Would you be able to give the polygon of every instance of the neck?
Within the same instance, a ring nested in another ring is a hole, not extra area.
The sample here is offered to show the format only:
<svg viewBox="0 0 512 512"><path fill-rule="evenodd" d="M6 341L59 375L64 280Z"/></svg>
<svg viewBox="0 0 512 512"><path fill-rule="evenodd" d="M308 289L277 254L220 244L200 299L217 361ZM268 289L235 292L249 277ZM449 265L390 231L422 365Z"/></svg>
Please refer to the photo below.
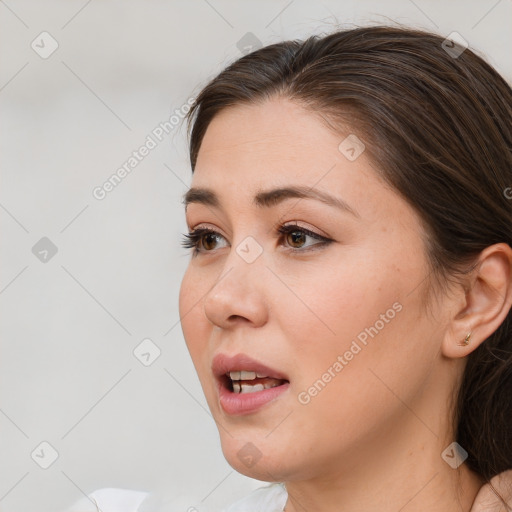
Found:
<svg viewBox="0 0 512 512"><path fill-rule="evenodd" d="M352 453L343 453L334 458L337 466L325 467L311 478L286 482L288 498L284 512L358 512L363 511L400 512L469 512L477 493L484 482L464 464L453 470L441 457L441 453L453 441L439 438L434 432L444 432L440 425L431 430L407 410L401 423L394 420L388 429L383 428L378 436L370 441L366 440L353 449ZM435 425L437 419L431 418L431 424ZM338 464L341 459L344 465Z"/></svg>

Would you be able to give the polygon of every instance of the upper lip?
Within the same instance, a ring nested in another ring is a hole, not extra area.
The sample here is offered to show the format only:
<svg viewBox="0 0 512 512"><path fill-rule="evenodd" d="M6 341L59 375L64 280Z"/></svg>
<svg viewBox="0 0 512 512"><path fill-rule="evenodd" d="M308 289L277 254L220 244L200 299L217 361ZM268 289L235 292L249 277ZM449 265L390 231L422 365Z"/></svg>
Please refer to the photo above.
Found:
<svg viewBox="0 0 512 512"><path fill-rule="evenodd" d="M288 380L287 376L281 372L271 368L264 364L252 358L245 354L241 353L231 356L222 353L217 355L213 358L212 365L212 370L215 376L219 377L223 376L232 371L237 371L244 370L264 374L268 377L283 380Z"/></svg>

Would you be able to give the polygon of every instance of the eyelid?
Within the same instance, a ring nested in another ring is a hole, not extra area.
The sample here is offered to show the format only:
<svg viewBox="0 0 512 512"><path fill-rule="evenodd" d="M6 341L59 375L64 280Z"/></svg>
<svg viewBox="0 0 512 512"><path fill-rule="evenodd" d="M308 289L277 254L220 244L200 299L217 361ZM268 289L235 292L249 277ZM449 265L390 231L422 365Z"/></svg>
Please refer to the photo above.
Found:
<svg viewBox="0 0 512 512"><path fill-rule="evenodd" d="M325 234L320 233L314 230L317 228L310 228L306 226L301 225L296 221L292 221L294 222L277 225L274 232L282 234L286 230L290 230L293 228L297 228L305 232L309 236L313 238L327 240L331 240L331 238ZM199 224L189 229L190 233L196 232L200 230L206 230L221 235L227 241L226 236L216 228L209 227L203 223L199 223ZM286 231L287 234L290 231Z"/></svg>
<svg viewBox="0 0 512 512"><path fill-rule="evenodd" d="M318 242L309 246L305 246L305 248L296 248L290 247L286 249L292 252L303 253L321 246L323 246L334 241L333 239L327 236L322 235L315 231L309 229L296 223L286 224L282 225L277 228L277 232L281 234L281 236L285 236L295 231L299 231L303 233L307 236L317 241Z"/></svg>
<svg viewBox="0 0 512 512"><path fill-rule="evenodd" d="M306 225L299 224L299 221L291 221L293 222L285 223L281 224L277 223L277 227L275 229L276 232L280 232L279 230L284 228L295 227L310 232L310 236L323 238L326 239L332 239L325 232L316 228L309 227ZM202 229L213 231L219 234L226 239L226 235L225 235L216 227L210 227L204 223L200 223L192 227L188 227L190 233Z"/></svg>
<svg viewBox="0 0 512 512"><path fill-rule="evenodd" d="M299 224L299 221L294 221L290 223L285 223L280 226L280 228L295 227L305 231L309 231L310 232L312 237L313 236L320 237L326 239L331 239L324 231L320 230L317 228L310 227L306 225Z"/></svg>
<svg viewBox="0 0 512 512"><path fill-rule="evenodd" d="M286 252L298 254L304 253L324 247L335 241L333 239L303 226L296 221L290 223L278 225L275 229L275 234L279 236L280 246L284 245L282 239L294 231L298 231L317 241L310 245L306 245L300 248L288 247L283 248ZM184 234L182 243L185 247L193 249L193 256L200 254L215 253L216 249L206 250L198 248L199 242L205 234L211 234L217 235L224 239L230 247L231 245L223 234L217 230L198 223L188 234Z"/></svg>

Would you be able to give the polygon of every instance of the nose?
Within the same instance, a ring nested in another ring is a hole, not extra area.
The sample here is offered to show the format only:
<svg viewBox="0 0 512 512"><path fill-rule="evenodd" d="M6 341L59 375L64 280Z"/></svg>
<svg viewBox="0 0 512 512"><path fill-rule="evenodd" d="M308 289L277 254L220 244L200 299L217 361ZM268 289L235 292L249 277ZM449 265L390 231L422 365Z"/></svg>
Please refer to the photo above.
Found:
<svg viewBox="0 0 512 512"><path fill-rule="evenodd" d="M233 249L218 279L206 295L204 301L204 311L206 316L211 323L223 329L229 329L241 323L246 323L253 327L260 327L268 321L268 305L265 299L265 282L264 273L268 272L262 260L248 263L241 258Z"/></svg>

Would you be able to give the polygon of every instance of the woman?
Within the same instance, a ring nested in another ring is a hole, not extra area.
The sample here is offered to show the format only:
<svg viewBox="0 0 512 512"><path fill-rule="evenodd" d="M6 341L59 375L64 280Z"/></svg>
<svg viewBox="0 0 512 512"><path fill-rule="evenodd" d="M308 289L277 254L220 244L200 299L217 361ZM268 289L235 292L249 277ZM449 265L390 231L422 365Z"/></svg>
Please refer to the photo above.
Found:
<svg viewBox="0 0 512 512"><path fill-rule="evenodd" d="M495 70L469 50L435 35L408 29L370 27L271 45L238 59L203 88L189 114L192 185L185 198L188 233L183 244L194 249L180 289L180 314L184 336L219 432L225 458L238 472L273 484L232 506L228 511L422 511L485 510L479 490L496 475L512 468L512 323L512 90ZM505 493L494 492L496 510L510 510Z"/></svg>
<svg viewBox="0 0 512 512"><path fill-rule="evenodd" d="M228 512L396 510L498 512L512 508L512 334L511 330L512 278L512 91L496 71L469 50L431 34L405 29L374 27L337 32L322 38L285 42L265 47L236 61L203 89L190 113L192 186L185 196L187 224L185 246L195 248L180 289L180 315L185 338L219 432L226 459L238 472L271 483L229 508ZM147 493L103 489L88 498L109 510L153 510Z"/></svg>

